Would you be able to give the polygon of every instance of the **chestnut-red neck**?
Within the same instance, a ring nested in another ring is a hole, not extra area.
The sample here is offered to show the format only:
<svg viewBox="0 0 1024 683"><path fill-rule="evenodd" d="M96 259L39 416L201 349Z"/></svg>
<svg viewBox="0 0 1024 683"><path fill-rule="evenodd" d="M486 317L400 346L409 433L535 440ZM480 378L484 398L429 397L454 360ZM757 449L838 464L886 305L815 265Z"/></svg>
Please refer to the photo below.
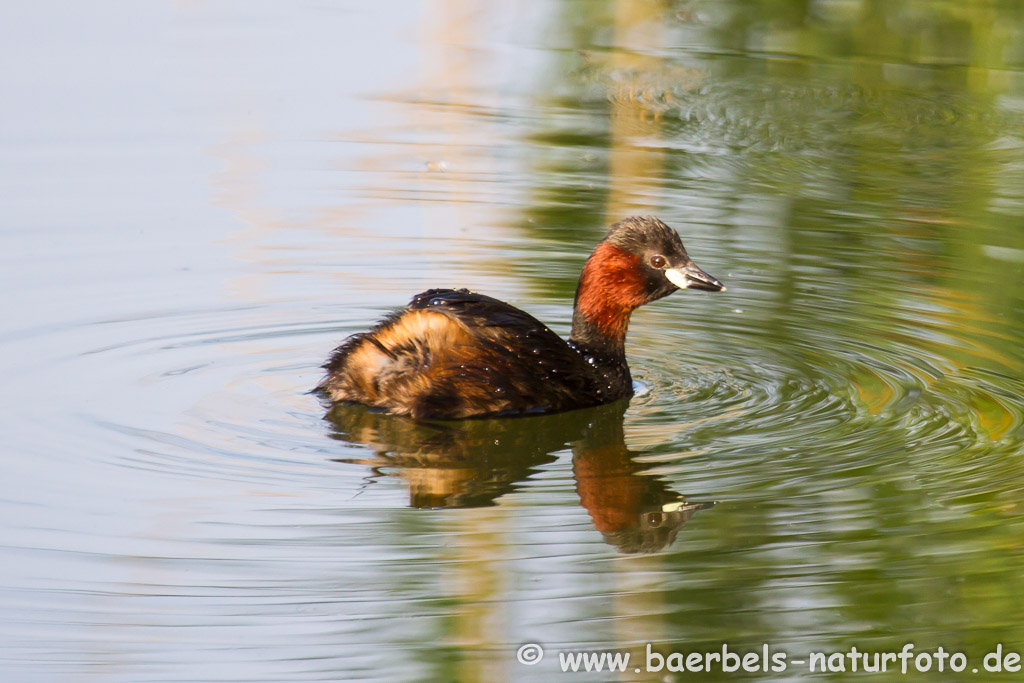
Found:
<svg viewBox="0 0 1024 683"><path fill-rule="evenodd" d="M602 242L597 247L583 268L576 294L572 331L570 340L599 352L603 350L618 356L624 354L624 342L630 316L633 310L647 302L647 282L638 256L608 242Z"/></svg>

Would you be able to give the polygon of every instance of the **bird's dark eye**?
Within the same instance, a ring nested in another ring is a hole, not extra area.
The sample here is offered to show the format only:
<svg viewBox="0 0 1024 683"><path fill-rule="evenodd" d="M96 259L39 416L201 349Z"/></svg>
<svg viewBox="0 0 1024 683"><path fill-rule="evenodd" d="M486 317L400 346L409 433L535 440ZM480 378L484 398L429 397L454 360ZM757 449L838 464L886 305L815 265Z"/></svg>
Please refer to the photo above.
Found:
<svg viewBox="0 0 1024 683"><path fill-rule="evenodd" d="M659 255L653 255L650 260L652 267L659 269L665 267L667 261L663 256Z"/></svg>

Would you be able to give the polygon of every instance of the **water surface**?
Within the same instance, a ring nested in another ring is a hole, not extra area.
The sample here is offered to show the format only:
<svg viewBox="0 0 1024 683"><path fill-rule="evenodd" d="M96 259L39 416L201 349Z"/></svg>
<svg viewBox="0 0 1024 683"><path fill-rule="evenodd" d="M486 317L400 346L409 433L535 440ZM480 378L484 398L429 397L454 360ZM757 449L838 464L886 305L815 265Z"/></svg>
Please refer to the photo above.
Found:
<svg viewBox="0 0 1024 683"><path fill-rule="evenodd" d="M797 656L835 650L957 649L977 664L998 643L1022 652L1024 437L1024 15L1015 4L982 2L611 2L539 0L526 3L112 3L52 6L13 3L0 10L0 178L0 273L5 291L0 339L4 448L0 463L0 672L14 681L552 680L559 650L693 651L771 647ZM642 393L628 403L558 416L428 426L348 408L329 414L310 390L320 378L318 366L339 341L430 286L464 286L509 300L567 334L576 279L589 250L611 222L634 213L657 215L678 229L696 262L729 285L725 294L678 293L635 314L627 348ZM534 667L516 662L517 647L540 642L549 655ZM673 680L631 668L620 680ZM959 674L930 672L924 680L962 680ZM577 674L567 680L608 680L608 674ZM807 677L796 665L776 680Z"/></svg>

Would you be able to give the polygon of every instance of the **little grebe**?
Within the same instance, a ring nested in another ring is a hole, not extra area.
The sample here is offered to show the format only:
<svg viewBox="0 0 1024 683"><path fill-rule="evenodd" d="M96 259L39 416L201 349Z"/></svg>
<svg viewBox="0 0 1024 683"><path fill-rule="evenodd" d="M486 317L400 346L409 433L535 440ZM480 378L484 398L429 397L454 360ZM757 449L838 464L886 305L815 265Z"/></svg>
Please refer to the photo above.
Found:
<svg viewBox="0 0 1024 683"><path fill-rule="evenodd" d="M654 217L631 217L613 225L585 263L576 293L571 334L567 343L531 315L499 300L463 289L431 289L415 296L406 309L393 313L368 332L354 335L336 349L324 367L329 374L317 388L333 401L359 403L392 413L427 419L459 419L486 416L557 412L607 403L634 394L624 344L631 311L680 289L725 290L723 284L700 269L690 259L677 233Z"/></svg>

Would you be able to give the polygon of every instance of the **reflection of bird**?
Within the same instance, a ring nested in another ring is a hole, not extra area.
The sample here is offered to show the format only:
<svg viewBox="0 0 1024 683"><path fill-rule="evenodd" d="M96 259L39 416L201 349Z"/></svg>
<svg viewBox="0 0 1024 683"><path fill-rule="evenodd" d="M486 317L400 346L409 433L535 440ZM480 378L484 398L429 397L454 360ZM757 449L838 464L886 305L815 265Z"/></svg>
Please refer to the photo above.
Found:
<svg viewBox="0 0 1024 683"><path fill-rule="evenodd" d="M670 544L682 526L697 511L713 504L689 502L669 488L665 480L643 473L642 465L634 461L623 440L623 415L628 402L624 401L559 415L543 415L529 420L491 419L430 423L370 411L361 406L337 404L326 415L335 427L335 439L365 444L376 452L374 457L342 461L373 466L378 472L400 476L410 484L410 505L423 508L452 507L468 508L493 505L497 497L513 491L540 466L556 460L553 454L571 445L579 499L608 543L625 553L654 552Z"/></svg>
<svg viewBox="0 0 1024 683"><path fill-rule="evenodd" d="M643 465L634 460L624 441L622 419L597 421L588 426L583 438L573 446L573 469L581 504L588 510L595 526L609 543L624 553L652 553L671 544L679 531L697 511L713 506L714 502L687 502L682 495L671 490L665 480L643 473Z"/></svg>
<svg viewBox="0 0 1024 683"><path fill-rule="evenodd" d="M406 309L390 316L370 331L350 337L335 351L326 366L328 375L318 388L334 402L353 402L416 418L444 419L553 412L603 404L633 395L632 383L623 347L630 314L638 307L685 287L719 292L724 286L692 263L677 233L657 218L629 218L613 226L591 254L582 272L576 294L571 338L566 342L529 314L501 301L465 290L432 289L415 296Z"/></svg>
<svg viewBox="0 0 1024 683"><path fill-rule="evenodd" d="M371 411L360 405L335 404L326 415L335 429L334 437L344 441L365 444L375 451L375 457L344 461L372 466L385 473L396 474L407 480L410 487L410 505L419 508L449 507L453 508L490 506L499 496L514 490L519 482L529 477L540 465L556 460L552 453L566 447L572 429L551 422L559 416L539 416L536 420L508 419L485 419L438 423L425 422Z"/></svg>

